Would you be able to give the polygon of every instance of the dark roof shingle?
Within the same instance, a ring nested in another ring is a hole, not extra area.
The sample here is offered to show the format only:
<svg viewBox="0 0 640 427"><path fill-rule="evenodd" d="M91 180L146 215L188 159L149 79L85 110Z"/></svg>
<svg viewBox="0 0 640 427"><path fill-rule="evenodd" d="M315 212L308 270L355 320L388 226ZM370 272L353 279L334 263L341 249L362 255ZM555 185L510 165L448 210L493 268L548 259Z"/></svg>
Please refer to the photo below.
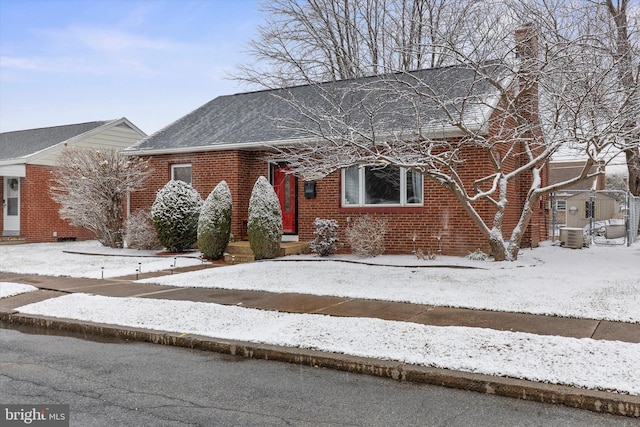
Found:
<svg viewBox="0 0 640 427"><path fill-rule="evenodd" d="M218 97L135 144L128 150L171 150L245 143L269 143L286 140L311 138L316 135L311 129L333 132L337 127L331 127L330 117L339 116L355 130L367 132L373 122L376 132L416 131L418 127L449 124L448 112L460 120L481 122L487 120L487 98L497 95L497 90L471 66L452 66L401 73L278 89L243 93ZM496 62L479 69L498 81L509 76L508 68ZM309 108L300 112L299 105Z"/></svg>
<svg viewBox="0 0 640 427"><path fill-rule="evenodd" d="M62 142L83 134L111 122L109 121L97 121L93 122L25 130L15 131L0 133L0 160L9 160L24 157L38 152Z"/></svg>

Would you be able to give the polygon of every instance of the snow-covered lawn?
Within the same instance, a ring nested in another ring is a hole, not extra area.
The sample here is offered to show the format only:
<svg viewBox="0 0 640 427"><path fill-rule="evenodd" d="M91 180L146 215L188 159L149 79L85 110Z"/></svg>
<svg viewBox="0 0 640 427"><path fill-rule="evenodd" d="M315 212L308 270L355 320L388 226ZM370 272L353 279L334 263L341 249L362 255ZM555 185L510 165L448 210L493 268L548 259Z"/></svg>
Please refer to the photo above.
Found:
<svg viewBox="0 0 640 427"><path fill-rule="evenodd" d="M424 326L411 323L359 318L337 318L314 314L294 314L182 301L102 297L92 295L74 294L18 308L20 312L64 318L329 351L453 369L636 394L640 391L640 344L534 335L477 328ZM433 261L420 261L408 256L386 256L365 260L344 256L321 262L313 255L295 257L296 261L270 261L210 269L146 280L167 285L247 289L345 296L524 312L640 322L640 245L607 247L592 246L578 251L544 244L540 249L522 251L519 261L511 263L474 262L459 258L441 257ZM96 268L91 259L106 263L114 257L62 253L61 248L82 252L84 248L98 251L95 243L14 246L7 252L0 246L0 271L84 276L83 269ZM117 261L114 271L124 264L137 268L138 257ZM65 270L61 263L73 264L73 269ZM477 267L473 269L452 268L457 265ZM163 259L164 265L172 264L173 259Z"/></svg>
<svg viewBox="0 0 640 427"><path fill-rule="evenodd" d="M24 274L36 274L100 279L134 274L139 267L143 273L168 269L174 264L174 256L157 256L158 251L144 251L124 249L113 249L101 246L97 241L46 243L21 245L10 245L0 246L0 271ZM199 253L176 257L175 262L177 267L182 267L200 264ZM94 255L84 255L70 252L90 253Z"/></svg>
<svg viewBox="0 0 640 427"><path fill-rule="evenodd" d="M356 261L379 264L366 265L337 261L319 261L317 256L286 257L297 261L269 261L196 271L179 275L140 280L144 282L175 286L260 290L408 302L434 305L541 314L631 322L640 322L640 245L586 248L581 250L574 250L546 244L537 250L524 250L516 263L477 262L451 257L441 257L433 261L419 261L409 256L384 256L365 260L352 257L334 257L343 261ZM434 265L472 266L477 268L430 268ZM379 265L413 265L414 267L392 267Z"/></svg>

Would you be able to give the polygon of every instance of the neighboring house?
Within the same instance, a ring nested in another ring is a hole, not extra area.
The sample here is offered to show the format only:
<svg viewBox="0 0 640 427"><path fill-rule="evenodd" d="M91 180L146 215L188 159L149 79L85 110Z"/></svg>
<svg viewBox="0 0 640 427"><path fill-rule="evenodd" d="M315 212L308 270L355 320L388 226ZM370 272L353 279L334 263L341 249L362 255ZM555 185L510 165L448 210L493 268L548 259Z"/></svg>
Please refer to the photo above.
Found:
<svg viewBox="0 0 640 427"><path fill-rule="evenodd" d="M575 220L569 221L567 214L568 209L567 200L576 196L577 192L586 192L591 190L600 191L605 189L605 175L604 173L595 177L585 180L570 187L554 193L552 200L554 204L552 211L556 215L555 222L558 227L565 226L575 227ZM549 180L550 184L554 184L574 178L580 175L585 165L585 160L577 160L573 161L553 161L549 163ZM600 166L596 164L590 167L589 173L596 173ZM575 219L576 212L571 216ZM570 221L574 225L569 225Z"/></svg>
<svg viewBox="0 0 640 427"><path fill-rule="evenodd" d="M602 192L592 193L585 191L573 193L566 198L566 220L565 225L568 227L575 227L582 228L590 224L590 220L598 221L602 221L614 219L623 221L623 217L620 211L620 202L610 195Z"/></svg>
<svg viewBox="0 0 640 427"><path fill-rule="evenodd" d="M268 177L279 197L283 215L284 239L309 241L314 238L314 218L336 219L343 232L355 218L365 215L382 216L388 220L386 247L388 253L410 253L415 247L451 255L464 255L478 248L489 252L488 244L451 194L434 181L397 167L377 168L352 166L332 173L316 181L306 181L290 174L286 160L270 163L265 160L265 154L276 145L319 140L306 129L313 124L284 98L304 99L311 105L324 103L321 92L349 86L367 86L366 93L353 92L345 102L357 102L362 109L350 109L356 121L380 76L282 89L258 91L218 97L127 149L127 154L148 158L154 170L145 190L130 195L131 211L150 208L155 198L155 193L171 179L180 179L190 183L205 198L220 181L225 180L231 190L233 201L232 232L237 239L244 237L250 193L257 178L262 175ZM455 102L471 92L478 100L464 117L468 125L492 135L500 128L500 98L492 85L478 80L478 75L468 67L454 66L436 69L416 70L404 76L425 82ZM415 104L407 105L405 98L396 95L394 99L387 99L380 124L416 138L415 128L401 128ZM486 171L492 171L490 161L483 150L470 148L465 152L467 161L459 170L460 176L471 182ZM524 176L510 195L504 222L505 236L515 227L525 195L531 184ZM536 245L546 234L544 203L534 207L534 215L522 241L523 246ZM425 118L443 123L446 119L443 112L433 104L421 106L420 111L433 115ZM462 136L457 128L439 126L433 131L443 138L457 139ZM495 69L486 72L504 73L497 65L486 65ZM547 180L546 166L542 173L543 185ZM316 121L315 126L330 126ZM488 221L493 216L487 208Z"/></svg>
<svg viewBox="0 0 640 427"><path fill-rule="evenodd" d="M52 171L62 150L67 147L94 148L113 148L122 149L131 145L147 135L125 118L116 120L102 121L0 133L0 176L2 180L0 191L3 202L3 209L0 225L2 236L17 236L28 242L45 242L66 239L82 239L95 237L85 229L71 226L58 216L59 205L52 200L49 194L49 187Z"/></svg>

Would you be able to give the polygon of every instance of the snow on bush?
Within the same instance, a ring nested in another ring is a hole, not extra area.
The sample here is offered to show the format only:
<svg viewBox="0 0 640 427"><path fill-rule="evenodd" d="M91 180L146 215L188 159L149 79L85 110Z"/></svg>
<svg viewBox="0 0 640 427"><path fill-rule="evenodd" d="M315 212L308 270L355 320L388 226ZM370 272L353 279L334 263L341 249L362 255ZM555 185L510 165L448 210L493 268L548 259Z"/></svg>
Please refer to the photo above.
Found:
<svg viewBox="0 0 640 427"><path fill-rule="evenodd" d="M489 255L485 253L481 250L479 248L472 252L471 252L467 255L467 259L479 261L484 261L488 259Z"/></svg>
<svg viewBox="0 0 640 427"><path fill-rule="evenodd" d="M208 259L217 259L223 256L230 239L232 214L232 198L231 193L226 181L221 181L213 190L204 202L202 206L198 223L197 233L198 237L198 246L204 257Z"/></svg>
<svg viewBox="0 0 640 427"><path fill-rule="evenodd" d="M99 242L107 247L118 248L123 247L124 215L124 207L127 194L139 190L152 172L148 160L126 156L114 148L97 150L85 148L66 148L62 152L52 173L52 178L49 192L53 200L60 204L60 218L69 221L70 225L86 228L95 234Z"/></svg>
<svg viewBox="0 0 640 427"><path fill-rule="evenodd" d="M136 211L128 217L125 223L125 243L128 248L148 250L151 249L160 249L162 246L159 241L153 223L150 212L141 209Z"/></svg>
<svg viewBox="0 0 640 427"><path fill-rule="evenodd" d="M347 240L351 247L354 254L362 256L374 257L383 253L385 249L384 242L387 229L387 220L382 218L378 218L367 215L354 219L352 224L347 230Z"/></svg>
<svg viewBox="0 0 640 427"><path fill-rule="evenodd" d="M339 239L338 234L338 230L339 226L337 220L316 218L314 221L315 230L314 231L315 238L309 245L311 251L316 253L322 257L334 254L338 248L338 243Z"/></svg>
<svg viewBox="0 0 640 427"><path fill-rule="evenodd" d="M156 197L151 209L152 218L160 242L169 252L181 252L191 248L197 240L197 232L198 220L202 201L198 192L185 182L177 180L171 180L161 189L157 192Z"/></svg>
<svg viewBox="0 0 640 427"><path fill-rule="evenodd" d="M254 254L255 259L265 259L274 258L278 255L282 233L282 214L278 198L273 188L264 176L260 176L253 187L249 203L248 222L248 231L250 246Z"/></svg>

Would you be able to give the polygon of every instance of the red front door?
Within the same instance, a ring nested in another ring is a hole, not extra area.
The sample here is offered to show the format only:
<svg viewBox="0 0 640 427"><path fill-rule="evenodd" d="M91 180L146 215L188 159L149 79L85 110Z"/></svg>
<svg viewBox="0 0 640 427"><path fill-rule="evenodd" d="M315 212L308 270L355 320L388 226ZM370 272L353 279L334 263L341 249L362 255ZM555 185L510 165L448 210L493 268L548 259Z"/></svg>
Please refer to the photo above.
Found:
<svg viewBox="0 0 640 427"><path fill-rule="evenodd" d="M273 186L276 194L279 200L283 218L283 233L293 234L297 233L297 222L296 203L297 181L295 176L290 173L291 169L285 165L273 165Z"/></svg>

